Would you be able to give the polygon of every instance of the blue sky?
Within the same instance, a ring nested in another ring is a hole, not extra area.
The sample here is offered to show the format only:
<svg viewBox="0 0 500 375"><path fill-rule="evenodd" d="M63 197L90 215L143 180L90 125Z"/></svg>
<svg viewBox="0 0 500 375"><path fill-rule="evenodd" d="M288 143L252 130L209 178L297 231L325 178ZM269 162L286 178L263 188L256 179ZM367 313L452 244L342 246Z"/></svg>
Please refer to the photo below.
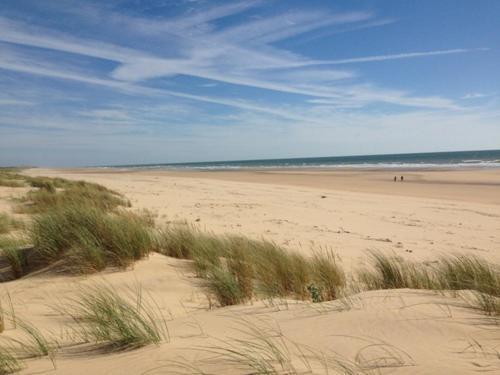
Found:
<svg viewBox="0 0 500 375"><path fill-rule="evenodd" d="M320 156L500 148L500 0L391 1L359 0L330 1L252 0L244 1L172 0L48 1L32 0L3 0L0 6L0 165L33 165L68 166Z"/></svg>

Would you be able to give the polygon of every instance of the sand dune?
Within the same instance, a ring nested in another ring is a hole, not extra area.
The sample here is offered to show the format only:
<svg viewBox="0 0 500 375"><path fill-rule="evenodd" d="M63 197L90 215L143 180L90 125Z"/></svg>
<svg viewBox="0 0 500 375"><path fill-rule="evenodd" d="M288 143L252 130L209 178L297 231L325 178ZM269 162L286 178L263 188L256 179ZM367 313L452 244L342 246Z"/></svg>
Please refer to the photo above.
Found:
<svg viewBox="0 0 500 375"><path fill-rule="evenodd" d="M331 367L353 365L357 370L375 374L466 374L478 372L500 373L500 329L490 319L471 309L465 296L454 298L429 291L393 290L364 292L343 300L318 304L293 301L260 301L240 306L210 309L199 280L192 273L184 261L153 254L127 271L118 272L108 271L92 276L67 276L42 273L2 284L3 300L9 292L16 313L36 325L48 336L61 338L65 320L53 310L87 286L102 283L124 291L139 285L156 301L167 323L170 339L160 345L123 353L75 355L64 349L57 356L56 369L48 359L29 360L23 373L72 374L172 374L178 361L198 366L214 374L239 374L237 367L208 351L218 346L235 348L235 340L245 340L249 326L270 334L299 370L326 373L324 367L325 357ZM500 210L497 198L490 190L499 190L497 172L465 172L460 176L440 171L440 183L431 172L420 172L419 182L387 183L385 179L391 172L379 172L368 177L362 174L328 178L328 186L322 175L328 172L289 174L281 173L239 173L121 172L45 170L37 169L27 173L97 182L124 194L132 201L134 209L148 209L154 212L158 224L185 219L215 233L240 233L256 238L264 237L308 255L318 248L331 248L338 254L347 270L354 270L365 262L367 249L390 251L413 260L431 260L440 254L473 253L500 264ZM10 204L6 199L14 190L0 187L0 210L9 210ZM470 190L463 190L463 182L471 178L472 173L477 173L477 180L486 183L468 185ZM385 186L391 186L391 194L381 193ZM4 334L15 336L16 332L8 327ZM395 189L406 189L392 194Z"/></svg>

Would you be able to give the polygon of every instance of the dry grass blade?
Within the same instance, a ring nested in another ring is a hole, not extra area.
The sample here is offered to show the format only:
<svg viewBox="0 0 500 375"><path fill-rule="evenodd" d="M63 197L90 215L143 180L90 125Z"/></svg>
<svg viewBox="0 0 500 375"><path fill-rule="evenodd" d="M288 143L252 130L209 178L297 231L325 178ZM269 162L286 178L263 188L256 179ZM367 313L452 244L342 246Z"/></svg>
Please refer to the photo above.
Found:
<svg viewBox="0 0 500 375"><path fill-rule="evenodd" d="M259 326L252 322L243 319L238 321L235 330L238 338L220 340L220 344L207 347L196 348L205 358L197 362L189 361L180 361L170 362L167 366L172 373L181 374L218 374L222 373L248 375L268 375L331 374L361 374L362 372L356 365L334 354L328 355L317 350L295 343L284 336L278 327L273 327L268 324ZM151 370L145 373L155 373L159 368Z"/></svg>

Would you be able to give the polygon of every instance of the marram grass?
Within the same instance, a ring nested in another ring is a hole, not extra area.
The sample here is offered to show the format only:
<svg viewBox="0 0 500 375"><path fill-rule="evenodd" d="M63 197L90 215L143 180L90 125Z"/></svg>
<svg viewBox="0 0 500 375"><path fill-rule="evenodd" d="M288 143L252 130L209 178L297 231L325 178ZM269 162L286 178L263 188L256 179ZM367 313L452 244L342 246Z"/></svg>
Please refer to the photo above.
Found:
<svg viewBox="0 0 500 375"><path fill-rule="evenodd" d="M239 235L217 235L201 231L195 227L185 224L169 225L156 236L156 250L165 255L192 260L197 276L205 279L208 292L222 306L236 304L251 300L254 296L259 295L269 298L286 298L311 299L311 289L321 290L321 300L329 300L337 298L338 292L345 284L344 274L332 255L319 253L312 260L298 253L286 250L272 242L264 240L253 240Z"/></svg>
<svg viewBox="0 0 500 375"><path fill-rule="evenodd" d="M26 247L28 243L27 239L21 236L2 236L0 239L0 257L6 261L10 267L14 278L18 278L23 276L25 272L27 266L27 262Z"/></svg>
<svg viewBox="0 0 500 375"><path fill-rule="evenodd" d="M124 211L106 212L96 206L71 205L57 206L45 212L35 216L29 234L34 247L34 251L47 265L60 262L60 268L77 273L85 273L101 270L108 266L126 267L135 261L145 257L154 247L150 227L140 216Z"/></svg>
<svg viewBox="0 0 500 375"><path fill-rule="evenodd" d="M6 213L0 213L0 234L4 234L14 230L21 229L25 228L24 227L24 223L21 221L17 219Z"/></svg>
<svg viewBox="0 0 500 375"><path fill-rule="evenodd" d="M61 310L73 320L76 325L75 334L84 342L96 345L100 349L105 351L124 350L136 348L151 344L158 344L164 340L169 340L168 333L165 321L155 303L144 298L140 289L126 294L121 294L108 285L101 284L91 287L87 287L65 306Z"/></svg>

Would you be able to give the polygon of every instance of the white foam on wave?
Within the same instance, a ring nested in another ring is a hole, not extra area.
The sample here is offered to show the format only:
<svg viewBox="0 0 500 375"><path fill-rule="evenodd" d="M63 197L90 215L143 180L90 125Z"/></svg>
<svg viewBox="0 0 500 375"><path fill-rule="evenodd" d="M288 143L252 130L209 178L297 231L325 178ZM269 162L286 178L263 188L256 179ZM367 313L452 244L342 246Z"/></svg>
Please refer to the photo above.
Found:
<svg viewBox="0 0 500 375"><path fill-rule="evenodd" d="M264 164L242 165L207 165L203 166L187 165L168 165L149 167L145 168L158 169L203 170L231 170L254 169L299 169L303 168L326 169L448 169L471 168L500 168L500 161L484 161L478 160L476 161L464 161L457 163L368 163L333 164L327 163L321 164L305 163L295 164L291 163L275 164ZM146 167L137 167L141 169Z"/></svg>

